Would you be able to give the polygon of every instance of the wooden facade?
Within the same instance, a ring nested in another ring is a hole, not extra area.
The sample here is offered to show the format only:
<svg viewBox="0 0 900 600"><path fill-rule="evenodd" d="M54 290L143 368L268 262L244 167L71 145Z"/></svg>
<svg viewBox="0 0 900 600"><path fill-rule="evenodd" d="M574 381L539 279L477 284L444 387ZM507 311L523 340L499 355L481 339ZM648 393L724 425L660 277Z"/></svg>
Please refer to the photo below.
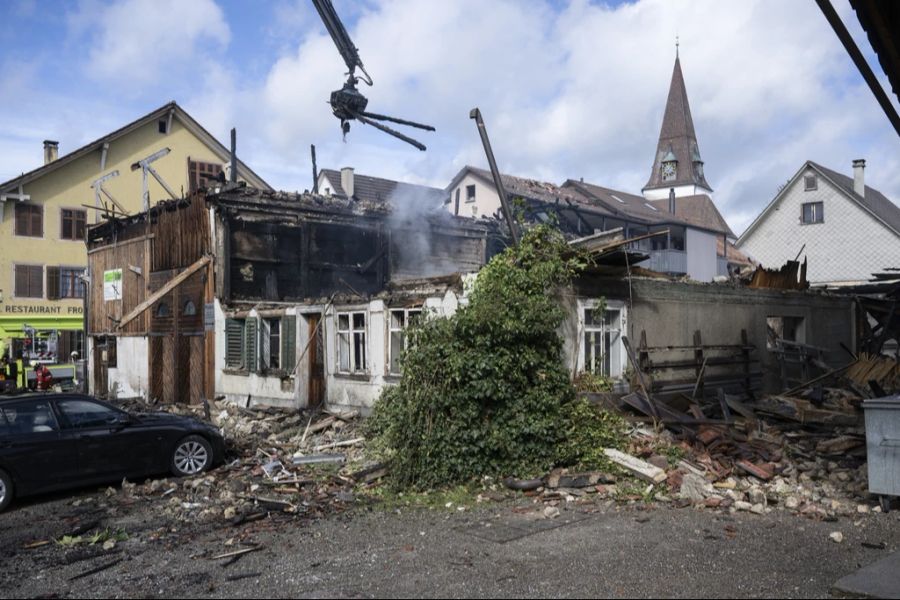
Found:
<svg viewBox="0 0 900 600"><path fill-rule="evenodd" d="M95 340L94 381L96 390L107 390L109 340L121 337L146 337L148 342L149 397L165 403L180 402L197 403L214 395L214 332L205 330L205 307L213 302L213 272L212 263L190 275L186 280L162 295L157 294L177 276L210 252L208 213L202 194L186 200L159 204L149 212L124 220L108 222L91 230L88 243L89 271L91 276L90 297L88 303L88 333ZM110 299L110 291L104 283L104 273L122 271L120 299ZM123 318L149 302L153 301L130 321L123 323Z"/></svg>

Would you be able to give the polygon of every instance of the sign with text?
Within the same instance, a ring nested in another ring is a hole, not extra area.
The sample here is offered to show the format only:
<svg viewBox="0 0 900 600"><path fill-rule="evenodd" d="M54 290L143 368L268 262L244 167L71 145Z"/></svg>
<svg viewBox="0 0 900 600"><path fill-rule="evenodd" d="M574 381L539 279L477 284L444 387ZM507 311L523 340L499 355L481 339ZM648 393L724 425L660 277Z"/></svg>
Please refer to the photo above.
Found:
<svg viewBox="0 0 900 600"><path fill-rule="evenodd" d="M121 268L113 270L104 271L104 301L113 301L122 299L122 292L123 272Z"/></svg>

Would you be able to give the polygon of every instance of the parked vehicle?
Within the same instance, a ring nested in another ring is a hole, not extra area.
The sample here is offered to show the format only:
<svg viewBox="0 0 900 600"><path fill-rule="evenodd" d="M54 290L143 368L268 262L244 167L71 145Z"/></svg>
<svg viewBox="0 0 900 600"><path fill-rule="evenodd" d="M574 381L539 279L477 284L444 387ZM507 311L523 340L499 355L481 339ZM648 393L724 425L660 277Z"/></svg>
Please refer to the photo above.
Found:
<svg viewBox="0 0 900 600"><path fill-rule="evenodd" d="M177 476L195 475L209 469L224 459L224 439L217 428L195 419L166 413L131 414L85 394L26 394L0 398L0 512L16 497L131 478L138 478L170 472Z"/></svg>

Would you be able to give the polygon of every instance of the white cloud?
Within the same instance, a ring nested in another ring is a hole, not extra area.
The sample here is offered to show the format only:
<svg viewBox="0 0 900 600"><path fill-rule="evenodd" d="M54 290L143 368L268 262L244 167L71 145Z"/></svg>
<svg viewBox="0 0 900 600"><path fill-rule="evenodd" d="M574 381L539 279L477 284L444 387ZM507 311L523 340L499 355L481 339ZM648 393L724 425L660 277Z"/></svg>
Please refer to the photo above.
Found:
<svg viewBox="0 0 900 600"><path fill-rule="evenodd" d="M778 187L809 158L848 174L852 158L868 158L867 180L890 197L900 200L900 161L894 132L815 3L750 0L744 2L643 0L615 7L579 0L563 6L543 0L452 1L400 0L339 1L335 5L376 84L360 87L373 111L428 123L438 128L434 133L398 127L429 146L424 154L370 127L354 124L345 144L327 103L330 93L344 83L346 67L307 0L282 0L271 9L273 24L262 31L242 31L242 36L260 34L259 47L275 53L265 77L255 77L262 55L253 55L253 77L242 71L242 55L224 59L231 33L222 10L210 0L175 3L128 0L105 8L84 0L75 27L85 39L97 39L87 54L89 73L106 84L97 89L109 105L135 90L152 89L159 97L124 117L119 106L92 131L93 138L174 97L223 141L230 126L238 126L240 155L275 187L300 190L310 187L309 144L317 144L319 167L354 166L361 173L444 186L462 165L487 163L469 109L478 105L485 116L499 164L505 172L559 182L571 176L639 194L649 175L673 66L675 35L680 36L682 65L701 150L717 204L738 233L770 201ZM835 6L877 71L877 66L849 3L841 0Z"/></svg>
<svg viewBox="0 0 900 600"><path fill-rule="evenodd" d="M77 18L90 39L96 39L89 49L87 71L94 78L115 84L116 89L120 94L130 90L135 93L146 87L152 87L170 78L185 77L197 77L207 64L203 57L207 45L218 47L226 46L230 39L230 30L223 13L213 0L125 0L115 4L100 7L92 3L86 4Z"/></svg>

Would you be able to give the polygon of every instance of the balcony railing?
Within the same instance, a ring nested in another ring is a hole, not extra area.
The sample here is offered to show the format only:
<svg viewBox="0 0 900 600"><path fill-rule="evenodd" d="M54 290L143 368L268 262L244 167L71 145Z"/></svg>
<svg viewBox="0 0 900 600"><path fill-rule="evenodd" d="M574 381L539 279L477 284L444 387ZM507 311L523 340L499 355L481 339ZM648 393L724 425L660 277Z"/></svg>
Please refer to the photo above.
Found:
<svg viewBox="0 0 900 600"><path fill-rule="evenodd" d="M650 259L640 266L662 273L669 273L682 274L687 273L687 254L685 251L673 250L659 250L650 252Z"/></svg>

